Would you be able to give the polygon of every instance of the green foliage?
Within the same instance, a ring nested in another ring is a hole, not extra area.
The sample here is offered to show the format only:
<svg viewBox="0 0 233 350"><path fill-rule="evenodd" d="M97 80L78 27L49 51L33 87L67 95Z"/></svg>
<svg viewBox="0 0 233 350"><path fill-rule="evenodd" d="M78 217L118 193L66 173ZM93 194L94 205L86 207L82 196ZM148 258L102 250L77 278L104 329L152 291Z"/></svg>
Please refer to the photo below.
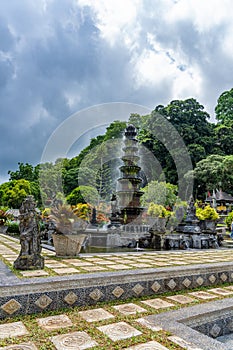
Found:
<svg viewBox="0 0 233 350"><path fill-rule="evenodd" d="M197 216L199 220L216 220L220 217L219 216L214 208L213 208L209 205L208 205L204 207L206 208L197 208L196 211L196 216Z"/></svg>
<svg viewBox="0 0 233 350"><path fill-rule="evenodd" d="M9 233L17 233L21 232L19 230L19 223L15 222L8 222L7 225L8 226L7 231Z"/></svg>
<svg viewBox="0 0 233 350"><path fill-rule="evenodd" d="M158 217L163 218L171 215L171 212L165 209L165 207L161 205L150 202L149 205L147 213L150 216L154 217Z"/></svg>
<svg viewBox="0 0 233 350"><path fill-rule="evenodd" d="M79 203L84 203L82 204L89 203L95 206L98 202L98 193L96 189L96 188L89 186L80 186L76 188L67 196L67 202L71 205L75 205Z"/></svg>
<svg viewBox="0 0 233 350"><path fill-rule="evenodd" d="M49 200L51 201L58 192L63 192L63 183L62 185L63 177L63 172L65 171L64 162L66 162L66 159L58 159L55 164L51 163L45 163L40 165L39 181L42 199L44 204L45 203Z"/></svg>
<svg viewBox="0 0 233 350"><path fill-rule="evenodd" d="M104 141L110 140L111 139L122 138L124 129L126 128L126 122L118 121L113 121L115 122L111 123L109 127L107 127L106 132L104 136Z"/></svg>
<svg viewBox="0 0 233 350"><path fill-rule="evenodd" d="M8 173L10 176L10 180L15 180L24 179L29 181L33 181L33 182L38 180L39 169L39 165L38 165L35 167L27 163L18 162L18 164L19 170L13 171L8 171Z"/></svg>
<svg viewBox="0 0 233 350"><path fill-rule="evenodd" d="M14 180L4 183L0 186L0 199L1 205L16 209L20 207L22 202L27 196L32 194L32 188L30 182L27 180L22 179L18 180Z"/></svg>
<svg viewBox="0 0 233 350"><path fill-rule="evenodd" d="M186 174L186 178L191 175L194 177L195 181L196 191L204 196L207 191L221 187L225 192L233 193L233 156L231 155L226 156L216 155L211 155L197 163L196 167L192 172L192 174Z"/></svg>
<svg viewBox="0 0 233 350"><path fill-rule="evenodd" d="M80 203L76 205L76 206L73 210L73 211L77 217L84 220L88 222L90 221L91 213L91 206L88 204L84 204Z"/></svg>
<svg viewBox="0 0 233 350"><path fill-rule="evenodd" d="M144 193L141 199L143 207L144 206L151 202L161 205L166 206L168 206L172 208L177 198L177 186L164 182L152 181L144 188L143 189Z"/></svg>
<svg viewBox="0 0 233 350"><path fill-rule="evenodd" d="M216 109L215 107L216 119L219 121L223 124L226 125L231 125L233 122L233 87L231 90L223 92L218 99Z"/></svg>
<svg viewBox="0 0 233 350"><path fill-rule="evenodd" d="M229 213L226 218L225 221L226 224L229 229L231 228L231 224L233 221L233 211Z"/></svg>

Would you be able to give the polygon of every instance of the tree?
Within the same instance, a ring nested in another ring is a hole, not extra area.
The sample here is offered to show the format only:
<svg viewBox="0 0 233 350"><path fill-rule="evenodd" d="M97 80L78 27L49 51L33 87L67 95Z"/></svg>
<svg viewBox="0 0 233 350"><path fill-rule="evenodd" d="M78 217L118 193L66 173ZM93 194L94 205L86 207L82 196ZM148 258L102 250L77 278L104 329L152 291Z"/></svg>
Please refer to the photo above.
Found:
<svg viewBox="0 0 233 350"><path fill-rule="evenodd" d="M0 186L0 197L1 205L6 206L17 209L21 206L22 202L27 196L32 194L32 190L31 183L27 180L21 179L19 180L12 180L1 185Z"/></svg>
<svg viewBox="0 0 233 350"><path fill-rule="evenodd" d="M66 198L68 203L71 205L76 205L79 203L85 204L86 203L96 206L98 202L98 193L96 189L96 188L89 186L79 186L73 190Z"/></svg>
<svg viewBox="0 0 233 350"><path fill-rule="evenodd" d="M233 122L233 87L231 90L223 92L218 99L217 104L216 108L215 106L216 119L222 124L232 126Z"/></svg>
<svg viewBox="0 0 233 350"><path fill-rule="evenodd" d="M37 181L38 179L38 166L34 167L31 164L19 162L18 163L19 170L14 171L10 171L9 169L8 173L10 176L10 180L15 180L24 179L30 181Z"/></svg>
<svg viewBox="0 0 233 350"><path fill-rule="evenodd" d="M228 122L228 125L222 124L218 124L215 128L215 134L216 144L217 144L219 149L219 153L223 155L230 155L232 154L233 146L233 120L231 126Z"/></svg>
<svg viewBox="0 0 233 350"><path fill-rule="evenodd" d="M41 195L44 203L49 200L50 201L54 198L55 194L59 192L63 193L63 178L65 170L63 163L63 159L59 159L59 161L57 160L55 164L47 162L40 165L39 182L41 191Z"/></svg>
<svg viewBox="0 0 233 350"><path fill-rule="evenodd" d="M186 173L185 177L193 176L195 181L195 193L200 197L204 198L207 191L213 191L211 190L222 188L226 192L233 193L233 155L226 156L216 155L211 155L197 163L196 168L190 173Z"/></svg>
<svg viewBox="0 0 233 350"><path fill-rule="evenodd" d="M172 208L176 201L177 197L177 186L164 182L152 181L143 189L144 193L141 199L143 205L145 206L152 202L159 205L168 206Z"/></svg>

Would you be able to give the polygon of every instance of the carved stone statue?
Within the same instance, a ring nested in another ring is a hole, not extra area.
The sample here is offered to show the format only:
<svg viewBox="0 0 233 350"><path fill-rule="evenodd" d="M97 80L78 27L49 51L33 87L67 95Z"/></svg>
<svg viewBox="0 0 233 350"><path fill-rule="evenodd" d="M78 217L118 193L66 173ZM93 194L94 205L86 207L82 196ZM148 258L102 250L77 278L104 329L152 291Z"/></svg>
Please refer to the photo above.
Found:
<svg viewBox="0 0 233 350"><path fill-rule="evenodd" d="M111 203L111 213L113 217L116 217L118 214L118 203L117 198L115 194L112 194Z"/></svg>
<svg viewBox="0 0 233 350"><path fill-rule="evenodd" d="M120 211L118 206L118 202L116 194L112 194L111 203L111 215L110 219L111 223L107 226L111 228L115 227L119 227L121 225L121 221L119 215Z"/></svg>
<svg viewBox="0 0 233 350"><path fill-rule="evenodd" d="M44 266L44 258L40 255L41 251L41 237L39 225L39 216L36 210L36 204L34 200L33 196L28 196L23 202L19 210L20 214L19 216L20 224L19 222L20 239L21 249L20 253L14 264L15 269L24 270L42 269Z"/></svg>

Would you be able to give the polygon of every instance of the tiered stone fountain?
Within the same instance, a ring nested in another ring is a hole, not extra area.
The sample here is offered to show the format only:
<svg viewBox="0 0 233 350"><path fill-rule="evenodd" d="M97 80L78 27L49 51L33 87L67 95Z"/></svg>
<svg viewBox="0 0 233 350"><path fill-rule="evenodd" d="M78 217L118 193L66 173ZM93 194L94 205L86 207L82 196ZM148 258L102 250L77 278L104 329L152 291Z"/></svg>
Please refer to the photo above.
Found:
<svg viewBox="0 0 233 350"><path fill-rule="evenodd" d="M118 200L118 204L120 212L119 215L123 224L136 223L140 224L138 218L143 210L143 209L140 205L140 197L144 194L140 191L140 187L142 180L139 174L141 168L138 164L140 158L138 155L138 142L136 138L137 133L136 129L133 125L129 125L125 131L124 145L123 150L124 154L121 158L124 164L120 168L121 176L118 180L118 189L117 194Z"/></svg>
<svg viewBox="0 0 233 350"><path fill-rule="evenodd" d="M132 125L130 125L125 129L124 138L123 155L121 159L124 165L120 166L121 175L118 181L116 195L114 193L111 201L112 207L112 211L110 219L111 223L109 226L108 245L113 246L119 245L120 246L136 246L140 238L144 238L149 237L149 232L148 234L149 227L141 224L141 216L143 209L140 204L140 199L144 192L140 190L140 188L142 181L140 174L141 168L138 163L140 161L136 128Z"/></svg>

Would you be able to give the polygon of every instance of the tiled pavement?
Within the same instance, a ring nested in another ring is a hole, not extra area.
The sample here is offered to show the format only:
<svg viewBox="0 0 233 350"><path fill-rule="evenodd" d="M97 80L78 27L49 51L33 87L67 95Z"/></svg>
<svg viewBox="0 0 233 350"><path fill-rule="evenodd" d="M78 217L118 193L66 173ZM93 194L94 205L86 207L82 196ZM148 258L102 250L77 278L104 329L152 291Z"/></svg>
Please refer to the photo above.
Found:
<svg viewBox="0 0 233 350"><path fill-rule="evenodd" d="M196 304L233 296L233 285L225 287L212 288L198 291L186 291L176 294L172 292L166 295L145 297L128 301L118 301L81 308L75 307L71 310L53 311L35 315L22 316L0 321L0 349L29 350L48 350L91 349L95 350L105 349L152 350L182 349L193 350L195 347L181 339L167 333L159 327L148 322L145 317L152 314ZM171 252L151 252L119 254L104 254L96 256L84 255L76 259L57 259L52 252L43 251L45 258L45 271L31 271L19 272L22 278L28 277L72 274L105 271L113 271L153 267L165 267L213 262L224 262L233 260L232 251L224 249L223 250ZM0 257L12 265L19 252L19 244L15 239L0 235ZM4 284L4 279L11 280L13 284L16 277L5 264L0 263L0 285Z"/></svg>
<svg viewBox="0 0 233 350"><path fill-rule="evenodd" d="M43 249L42 252L45 258L45 270L27 271L18 271L18 277L24 278L35 277L58 276L70 274L80 274L94 272L121 271L127 270L179 266L185 266L193 264L198 264L233 261L232 249L209 250L183 251L155 252L151 251L105 254L99 254L93 255L87 254L83 254L74 259L66 259L56 258L54 252ZM19 253L20 247L18 242L15 238L0 234L0 259L12 267ZM0 262L0 282L3 282L6 272L10 278L9 270Z"/></svg>
<svg viewBox="0 0 233 350"><path fill-rule="evenodd" d="M7 321L0 321L0 349L24 350L41 349L61 350L78 349L91 349L95 350L106 349L165 350L170 349L179 350L183 349L192 350L201 350L184 341L180 338L165 332L162 328L150 323L145 317L149 315L174 309L178 309L186 306L206 302L211 298L215 299L224 298L229 295L233 296L233 285L228 287L218 288L212 288L206 291L199 291L191 293L183 292L182 294L162 296L145 300L135 299L129 303L103 304L97 307L75 308L71 310L63 310L63 312L52 312L38 315L21 317L20 320L11 319Z"/></svg>

